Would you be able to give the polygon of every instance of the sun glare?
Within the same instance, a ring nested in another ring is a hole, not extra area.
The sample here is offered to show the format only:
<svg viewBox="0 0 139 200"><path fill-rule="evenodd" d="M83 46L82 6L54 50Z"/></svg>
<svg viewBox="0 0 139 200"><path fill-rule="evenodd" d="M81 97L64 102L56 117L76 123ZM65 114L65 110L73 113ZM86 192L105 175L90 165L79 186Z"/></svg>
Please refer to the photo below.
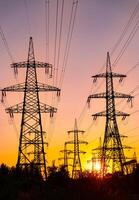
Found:
<svg viewBox="0 0 139 200"><path fill-rule="evenodd" d="M94 164L94 170L96 171L100 171L101 167L101 163L98 161L97 160Z"/></svg>
<svg viewBox="0 0 139 200"><path fill-rule="evenodd" d="M87 162L85 168L87 170L90 172L92 172L92 162L90 161L91 162Z"/></svg>
<svg viewBox="0 0 139 200"><path fill-rule="evenodd" d="M85 169L89 171L90 172L94 171L95 172L99 172L101 168L101 164L100 161L95 161L93 164L90 160L90 162L87 162Z"/></svg>

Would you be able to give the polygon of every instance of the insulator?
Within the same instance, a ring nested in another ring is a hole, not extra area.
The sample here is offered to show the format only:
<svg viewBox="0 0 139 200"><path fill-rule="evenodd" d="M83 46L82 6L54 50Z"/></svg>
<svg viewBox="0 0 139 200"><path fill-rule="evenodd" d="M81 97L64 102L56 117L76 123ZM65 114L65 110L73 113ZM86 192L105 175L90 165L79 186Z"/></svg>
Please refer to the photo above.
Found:
<svg viewBox="0 0 139 200"><path fill-rule="evenodd" d="M49 74L49 70L50 72L49 78L52 78L52 67L49 66L49 69L48 67L44 69L47 71L45 73Z"/></svg>
<svg viewBox="0 0 139 200"><path fill-rule="evenodd" d="M123 77L122 76L119 80L120 84L123 80Z"/></svg>
<svg viewBox="0 0 139 200"><path fill-rule="evenodd" d="M2 96L5 97L6 95L6 91L2 91Z"/></svg>
<svg viewBox="0 0 139 200"><path fill-rule="evenodd" d="M4 102L4 98L6 95L6 91L2 91L2 95L1 100L2 104Z"/></svg>
<svg viewBox="0 0 139 200"><path fill-rule="evenodd" d="M87 99L88 108L90 108L90 98Z"/></svg>
<svg viewBox="0 0 139 200"><path fill-rule="evenodd" d="M16 77L18 74L18 68L16 67L14 67L14 73Z"/></svg>
<svg viewBox="0 0 139 200"><path fill-rule="evenodd" d="M97 79L97 78L96 76L93 80L93 83L96 83Z"/></svg>
<svg viewBox="0 0 139 200"><path fill-rule="evenodd" d="M11 118L13 118L14 117L13 112L11 109L9 112Z"/></svg>
<svg viewBox="0 0 139 200"><path fill-rule="evenodd" d="M127 100L127 102L130 102L131 100L130 96Z"/></svg>
<svg viewBox="0 0 139 200"><path fill-rule="evenodd" d="M124 116L123 115L122 120L125 120L126 118L126 116Z"/></svg>
<svg viewBox="0 0 139 200"><path fill-rule="evenodd" d="M132 98L129 97L127 100L127 102L131 102L131 107L133 107Z"/></svg>
<svg viewBox="0 0 139 200"><path fill-rule="evenodd" d="M49 77L52 78L52 68L51 66L50 75Z"/></svg>
<svg viewBox="0 0 139 200"><path fill-rule="evenodd" d="M57 91L57 95L59 98L60 94L60 91Z"/></svg>
<svg viewBox="0 0 139 200"><path fill-rule="evenodd" d="M131 107L133 107L133 103L131 98Z"/></svg>
<svg viewBox="0 0 139 200"><path fill-rule="evenodd" d="M53 111L50 111L50 118L54 117L53 116Z"/></svg>
<svg viewBox="0 0 139 200"><path fill-rule="evenodd" d="M96 120L97 118L97 116L95 116L94 115L93 120Z"/></svg>
<svg viewBox="0 0 139 200"><path fill-rule="evenodd" d="M47 67L45 67L45 74L49 74L49 68Z"/></svg>

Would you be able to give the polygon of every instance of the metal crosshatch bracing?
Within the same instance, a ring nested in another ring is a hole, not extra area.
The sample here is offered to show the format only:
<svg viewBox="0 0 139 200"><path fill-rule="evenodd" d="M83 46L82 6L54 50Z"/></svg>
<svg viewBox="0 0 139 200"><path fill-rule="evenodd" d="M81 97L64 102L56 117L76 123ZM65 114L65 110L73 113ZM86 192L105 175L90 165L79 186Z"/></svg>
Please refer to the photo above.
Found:
<svg viewBox="0 0 139 200"><path fill-rule="evenodd" d="M133 96L126 94L119 93L115 91L114 90L114 86L113 79L118 77L120 82L123 81L121 80L127 76L125 75L112 72L112 68L111 65L109 52L107 53L106 68L106 73L101 73L91 77L94 78L94 82L96 82L98 78L105 78L106 82L106 92L103 93L93 94L88 97L88 104L92 98L102 98L106 99L106 110L98 113L93 114L94 119L101 116L106 118L105 130L103 144L98 150L102 149L101 150L101 172L102 176L104 176L109 173L112 173L119 172L122 174L126 174L127 172L127 166L125 165L126 161L126 158L124 153L124 149L130 148L129 147L122 145L121 134L120 134L118 126L116 117L121 116L124 120L128 115L129 117L129 114L116 110L115 101L116 97L121 99L126 98L129 103L130 101L132 105L132 100Z"/></svg>
<svg viewBox="0 0 139 200"><path fill-rule="evenodd" d="M60 95L60 89L56 87L41 83L38 82L36 68L44 68L46 73L49 73L52 77L52 65L48 63L38 62L35 59L33 43L32 37L30 37L29 44L28 57L27 62L12 63L11 67L13 68L16 75L18 74L18 68L25 68L26 72L25 83L23 83L4 88L2 90L2 101L4 101L4 97L6 96L6 92L12 91L13 92L24 92L24 97L23 102L11 107L6 108L6 112L10 114L11 117L13 117L15 113L21 113L22 115L20 133L17 166L19 168L28 168L29 166L33 166L34 170L38 170L46 180L46 158L45 153L46 155L45 148L46 142L44 142L44 131L42 126L42 122L41 113L50 113L50 117L53 117L53 114L57 112L57 108L48 105L40 102L39 96L39 92L57 92L57 95Z"/></svg>

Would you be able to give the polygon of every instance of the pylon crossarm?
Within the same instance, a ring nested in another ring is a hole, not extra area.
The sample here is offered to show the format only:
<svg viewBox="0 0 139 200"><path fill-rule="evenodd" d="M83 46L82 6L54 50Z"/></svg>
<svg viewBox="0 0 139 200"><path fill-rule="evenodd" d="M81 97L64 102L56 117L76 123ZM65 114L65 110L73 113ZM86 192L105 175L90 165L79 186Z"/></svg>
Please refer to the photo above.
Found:
<svg viewBox="0 0 139 200"><path fill-rule="evenodd" d="M126 94L115 92L114 91L114 96L112 97L119 98L126 98L130 100L135 97L132 96L127 94ZM89 103L92 97L93 98L106 98L107 97L105 92L103 93L93 94L89 96L88 97L87 103L88 102Z"/></svg>
<svg viewBox="0 0 139 200"><path fill-rule="evenodd" d="M70 150L63 149L65 150L60 150L60 153L62 153L66 152L67 154L74 153Z"/></svg>
<svg viewBox="0 0 139 200"><path fill-rule="evenodd" d="M74 144L74 141L69 141L65 142L66 146L68 144Z"/></svg>
<svg viewBox="0 0 139 200"><path fill-rule="evenodd" d="M2 96L5 96L3 94L10 91L15 92L24 92L25 90L25 83L21 83L19 84L18 84L6 87L2 89L0 89L1 93L2 91Z"/></svg>
<svg viewBox="0 0 139 200"><path fill-rule="evenodd" d="M79 150L79 154L85 154L86 152L87 151ZM74 154L75 153L73 149L72 153ZM72 142L72 144L73 144L73 143Z"/></svg>
<svg viewBox="0 0 139 200"><path fill-rule="evenodd" d="M107 113L106 115L106 111L101 111L103 112L97 112L99 113L92 114L94 121L95 119L96 121L97 117L106 117ZM127 116L130 116L130 114L119 111L115 111L115 116L122 116L123 118L122 117L123 121Z"/></svg>
<svg viewBox="0 0 139 200"><path fill-rule="evenodd" d="M11 66L11 68L17 69L18 68L26 68L29 66L27 65L34 66L34 61L28 61L30 62L24 61L22 62L12 63ZM50 69L48 68L52 69L52 64L38 61L35 61L35 67L40 68L45 68L45 69L47 68Z"/></svg>
<svg viewBox="0 0 139 200"><path fill-rule="evenodd" d="M134 97L128 94L118 93L120 92L114 92L114 97L117 98L127 98L130 102Z"/></svg>
<svg viewBox="0 0 139 200"><path fill-rule="evenodd" d="M57 112L57 108L53 107L43 103L40 103L40 112L43 113L50 113L50 117L53 117L53 114Z"/></svg>
<svg viewBox="0 0 139 200"><path fill-rule="evenodd" d="M108 74L104 73L103 73L92 76L92 78L96 79L99 78L106 78L106 76L112 77L110 76L114 77L119 78L125 78L126 76L126 75L115 73L111 72L113 73L106 73Z"/></svg>
<svg viewBox="0 0 139 200"><path fill-rule="evenodd" d="M30 61L31 62L24 61L22 62L12 63L11 66L11 68L27 68L28 64L30 64L30 67L31 65L34 66L34 62ZM39 68L52 68L52 64L48 63L41 62L39 61L35 61L35 66Z"/></svg>
<svg viewBox="0 0 139 200"><path fill-rule="evenodd" d="M20 104L17 104L13 106L9 107L5 109L6 113L9 113L11 118L12 116L13 118L13 113L22 113L23 109L23 103L18 103ZM47 105L43 103L40 103L40 112L43 113L50 113L50 117L53 117L53 114L57 112L57 108L55 108L51 106ZM30 107L26 106L25 108L25 112L28 113L36 113L38 109L38 107L32 107L34 106Z"/></svg>
<svg viewBox="0 0 139 200"><path fill-rule="evenodd" d="M121 146L123 147L105 147L105 150L115 150L128 149L132 149L132 147L124 145Z"/></svg>
<svg viewBox="0 0 139 200"><path fill-rule="evenodd" d="M88 142L80 140L79 139L79 144L83 144L88 145Z"/></svg>
<svg viewBox="0 0 139 200"><path fill-rule="evenodd" d="M70 130L72 131L68 131L67 130L68 134L73 133L76 131L79 133L83 133L82 134L86 131L78 130Z"/></svg>
<svg viewBox="0 0 139 200"><path fill-rule="evenodd" d="M30 62L25 61L23 62L13 63L11 64L11 68L15 69L14 70L14 73L17 74L18 74L18 68L23 68L32 67L39 68L43 68L45 69L45 73L50 74L50 79L52 76L52 64L42 62L36 61L28 61Z"/></svg>
<svg viewBox="0 0 139 200"><path fill-rule="evenodd" d="M31 86L27 88L25 88L25 83L22 83L14 85L7 87L6 87L2 89L0 89L1 93L2 91L2 96L4 96L6 92L11 92L9 91L16 92L26 92L24 91L29 92L38 92L36 91L40 92L44 92L49 91L47 92L52 91L56 91L58 96L60 95L60 89L56 87L52 86L46 84L38 83L37 87L34 88L34 85L32 88Z"/></svg>
<svg viewBox="0 0 139 200"><path fill-rule="evenodd" d="M45 84L42 83L38 83L38 90L39 92L43 91L41 92L48 91L56 91L58 96L60 95L60 91L61 91L59 88Z"/></svg>
<svg viewBox="0 0 139 200"><path fill-rule="evenodd" d="M97 151L100 150L98 151L102 150L102 147L98 147L91 150L93 151Z"/></svg>
<svg viewBox="0 0 139 200"><path fill-rule="evenodd" d="M81 154L85 154L87 152L85 151L80 150L79 153Z"/></svg>
<svg viewBox="0 0 139 200"><path fill-rule="evenodd" d="M93 94L88 96L88 98L87 102L89 103L92 97L93 98L106 98L106 93L105 92L103 93Z"/></svg>

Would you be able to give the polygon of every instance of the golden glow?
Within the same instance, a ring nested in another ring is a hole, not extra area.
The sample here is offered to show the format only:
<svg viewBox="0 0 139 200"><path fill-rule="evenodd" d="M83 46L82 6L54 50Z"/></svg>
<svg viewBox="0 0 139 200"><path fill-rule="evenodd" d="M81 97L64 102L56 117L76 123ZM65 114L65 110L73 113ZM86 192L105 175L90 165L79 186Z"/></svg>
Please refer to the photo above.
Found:
<svg viewBox="0 0 139 200"><path fill-rule="evenodd" d="M101 167L101 163L98 161L97 160L94 164L94 170L96 171L100 171Z"/></svg>
<svg viewBox="0 0 139 200"><path fill-rule="evenodd" d="M92 171L92 162L90 161L88 161L85 166L85 170L86 170L90 172Z"/></svg>

